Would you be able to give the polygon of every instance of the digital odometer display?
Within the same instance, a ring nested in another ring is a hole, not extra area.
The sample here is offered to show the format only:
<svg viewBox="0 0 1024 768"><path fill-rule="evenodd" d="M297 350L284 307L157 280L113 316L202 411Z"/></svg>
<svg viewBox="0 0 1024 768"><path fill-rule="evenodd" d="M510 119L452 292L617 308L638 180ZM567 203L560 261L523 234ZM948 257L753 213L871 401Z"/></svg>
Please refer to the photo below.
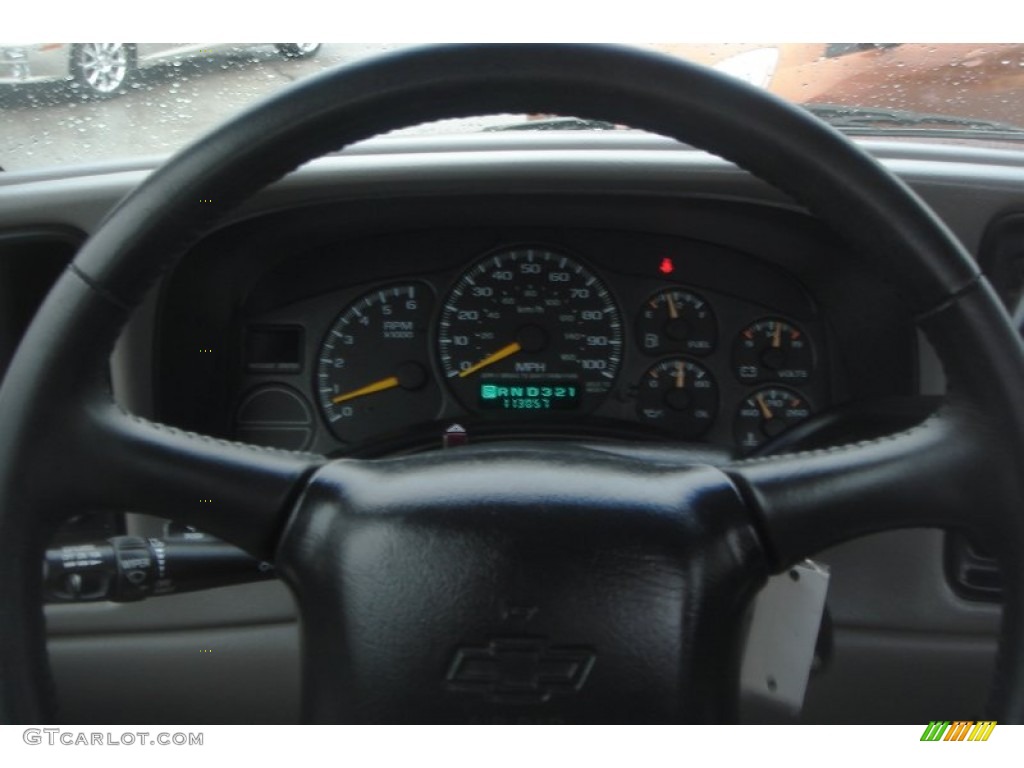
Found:
<svg viewBox="0 0 1024 768"><path fill-rule="evenodd" d="M487 412L565 411L571 409L590 410L608 394L618 374L622 355L622 321L614 300L598 278L571 257L545 248L519 247L491 254L465 272L445 299L439 325L439 352L444 376L465 406Z"/></svg>
<svg viewBox="0 0 1024 768"><path fill-rule="evenodd" d="M539 411L557 409L573 409L578 407L580 402L580 388L574 384L507 382L500 383L481 383L479 403L482 408L501 410L528 410Z"/></svg>

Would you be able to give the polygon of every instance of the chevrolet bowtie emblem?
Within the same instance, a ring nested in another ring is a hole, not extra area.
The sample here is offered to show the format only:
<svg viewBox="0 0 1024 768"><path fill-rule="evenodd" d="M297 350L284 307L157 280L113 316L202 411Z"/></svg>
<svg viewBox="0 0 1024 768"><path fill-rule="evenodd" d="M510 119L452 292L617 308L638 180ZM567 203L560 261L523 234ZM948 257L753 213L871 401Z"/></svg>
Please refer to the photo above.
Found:
<svg viewBox="0 0 1024 768"><path fill-rule="evenodd" d="M479 694L496 703L539 703L547 701L554 695L576 693L585 684L596 658L592 650L583 647L551 646L542 638L502 638L491 640L485 647L462 647L456 650L446 676L446 686L449 691Z"/></svg>

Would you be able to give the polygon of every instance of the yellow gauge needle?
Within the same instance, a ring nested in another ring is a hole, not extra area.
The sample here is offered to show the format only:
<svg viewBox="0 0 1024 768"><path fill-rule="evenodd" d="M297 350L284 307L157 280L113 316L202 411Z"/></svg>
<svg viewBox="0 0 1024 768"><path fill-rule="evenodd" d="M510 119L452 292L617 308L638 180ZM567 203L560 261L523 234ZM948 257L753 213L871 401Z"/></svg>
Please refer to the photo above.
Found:
<svg viewBox="0 0 1024 768"><path fill-rule="evenodd" d="M484 368L519 352L523 349L519 342L514 342L489 355L468 368L459 372L458 376L464 378Z"/></svg>
<svg viewBox="0 0 1024 768"><path fill-rule="evenodd" d="M673 297L671 293L667 293L666 295L669 314L671 319L677 319L679 315L678 310L674 301Z"/></svg>
<svg viewBox="0 0 1024 768"><path fill-rule="evenodd" d="M391 376L354 390L332 397L330 402L337 404L363 396L390 389L399 386L399 379L395 376Z"/></svg>
<svg viewBox="0 0 1024 768"><path fill-rule="evenodd" d="M774 332L772 339L772 348L779 348L781 345L781 340L782 324L779 322L775 322Z"/></svg>
<svg viewBox="0 0 1024 768"><path fill-rule="evenodd" d="M676 385L677 388L685 388L685 369L683 363L679 363L677 366L675 375Z"/></svg>
<svg viewBox="0 0 1024 768"><path fill-rule="evenodd" d="M765 420L770 420L773 418L773 414L767 405L764 400L764 396L760 394L754 397Z"/></svg>

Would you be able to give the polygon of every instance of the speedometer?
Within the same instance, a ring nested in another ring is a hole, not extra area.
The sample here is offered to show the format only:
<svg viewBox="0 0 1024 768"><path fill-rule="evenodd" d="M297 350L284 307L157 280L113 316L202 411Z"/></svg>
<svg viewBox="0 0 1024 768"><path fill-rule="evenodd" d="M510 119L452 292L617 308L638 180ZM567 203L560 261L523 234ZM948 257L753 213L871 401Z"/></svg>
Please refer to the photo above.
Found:
<svg viewBox="0 0 1024 768"><path fill-rule="evenodd" d="M439 329L439 350L443 373L456 394L467 407L489 412L590 410L611 390L620 366L622 354L622 325L620 314L609 292L595 275L569 256L542 248L519 247L498 252L477 263L459 279L444 303Z"/></svg>

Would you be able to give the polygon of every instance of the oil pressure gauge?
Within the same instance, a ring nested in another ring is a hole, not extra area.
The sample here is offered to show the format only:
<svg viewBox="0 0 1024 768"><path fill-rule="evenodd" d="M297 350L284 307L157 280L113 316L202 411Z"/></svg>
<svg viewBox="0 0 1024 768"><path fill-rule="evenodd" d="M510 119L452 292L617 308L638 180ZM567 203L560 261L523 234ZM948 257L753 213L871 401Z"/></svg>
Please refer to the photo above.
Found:
<svg viewBox="0 0 1024 768"><path fill-rule="evenodd" d="M814 350L805 333L793 323L779 318L765 318L747 327L740 334L735 343L733 358L735 372L740 381L747 383L758 383L773 381L796 384L808 381L812 375L814 367Z"/></svg>
<svg viewBox="0 0 1024 768"><path fill-rule="evenodd" d="M669 359L661 362L648 369L637 386L637 416L642 422L665 429L685 439L692 439L700 436L710 427L716 416L718 405L718 387L713 377L707 369L697 363L683 359Z"/></svg>

